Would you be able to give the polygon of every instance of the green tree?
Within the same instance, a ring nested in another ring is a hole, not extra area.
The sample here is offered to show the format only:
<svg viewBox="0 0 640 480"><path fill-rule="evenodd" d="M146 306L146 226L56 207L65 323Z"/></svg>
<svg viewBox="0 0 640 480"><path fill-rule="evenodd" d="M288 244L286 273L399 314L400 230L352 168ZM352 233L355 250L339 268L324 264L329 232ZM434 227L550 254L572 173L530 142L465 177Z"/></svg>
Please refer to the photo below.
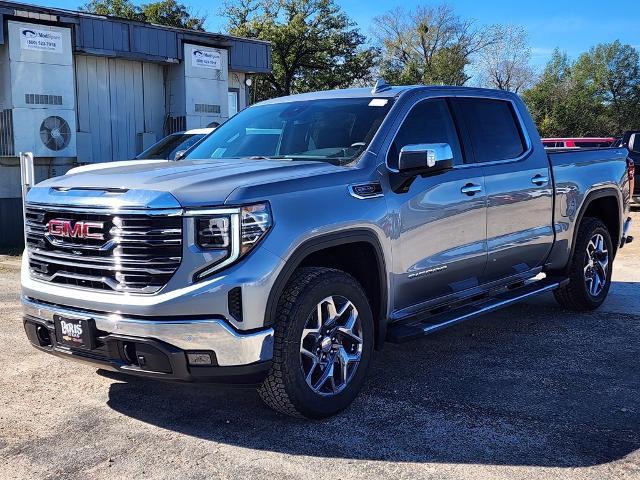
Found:
<svg viewBox="0 0 640 480"><path fill-rule="evenodd" d="M601 104L605 106L606 113L603 119L610 131L618 133L638 126L638 109L640 105L640 56L637 50L629 45L623 45L619 40L609 44L599 44L580 56L577 61L574 69L577 80L587 85Z"/></svg>
<svg viewBox="0 0 640 480"><path fill-rule="evenodd" d="M133 3L129 0L92 0L81 7L81 10L96 14L114 16L179 28L204 31L204 23L207 18L193 15L186 6L174 0L164 0L143 4L139 6Z"/></svg>
<svg viewBox="0 0 640 480"><path fill-rule="evenodd" d="M187 7L173 0L164 0L160 1L141 5L141 11L144 18L147 22L163 25L199 31L204 31L204 25L206 18L192 15Z"/></svg>
<svg viewBox="0 0 640 480"><path fill-rule="evenodd" d="M638 52L632 47L616 41L610 44L599 44L580 56L576 62L572 62L566 55L556 50L537 83L524 93L523 97L540 129L542 136L605 136L619 134L623 131L640 127L637 113L640 106L640 61Z"/></svg>
<svg viewBox="0 0 640 480"><path fill-rule="evenodd" d="M366 40L353 21L349 19L333 0L236 0L226 5L221 14L227 17L229 34L271 41L272 52L272 73L256 77L253 88L254 101L272 97L317 90L343 88L370 80L371 69L375 62L375 50L364 46Z"/></svg>
<svg viewBox="0 0 640 480"><path fill-rule="evenodd" d="M420 6L408 11L402 8L397 8L373 19L372 33L381 53L380 73L389 82L395 84L436 84L463 85L471 78L466 70L474 57L496 41L491 28L477 28L472 20L464 19L457 15L449 5L434 6Z"/></svg>
<svg viewBox="0 0 640 480"><path fill-rule="evenodd" d="M113 16L130 19L138 20L142 20L140 9L129 0L92 0L82 6L81 10L91 13L108 16Z"/></svg>
<svg viewBox="0 0 640 480"><path fill-rule="evenodd" d="M566 54L556 49L536 85L524 92L523 97L543 137L556 136L564 136L566 129L566 100L569 94L571 82L571 71L573 64Z"/></svg>

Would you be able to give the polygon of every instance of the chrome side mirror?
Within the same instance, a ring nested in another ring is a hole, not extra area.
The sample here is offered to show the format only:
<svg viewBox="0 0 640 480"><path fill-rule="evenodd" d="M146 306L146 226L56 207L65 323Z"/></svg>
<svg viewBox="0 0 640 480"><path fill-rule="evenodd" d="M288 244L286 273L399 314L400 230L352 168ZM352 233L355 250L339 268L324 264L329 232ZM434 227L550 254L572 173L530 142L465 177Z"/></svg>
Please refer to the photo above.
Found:
<svg viewBox="0 0 640 480"><path fill-rule="evenodd" d="M180 150L176 152L174 156L174 161L178 161L184 158L185 154L187 150Z"/></svg>
<svg viewBox="0 0 640 480"><path fill-rule="evenodd" d="M631 152L636 153L640 153L640 133L633 133L632 135L631 133L628 143L628 150Z"/></svg>
<svg viewBox="0 0 640 480"><path fill-rule="evenodd" d="M414 173L433 173L447 170L453 167L453 153L449 144L445 143L434 143L432 144L416 144L403 146L399 153L398 167L399 172Z"/></svg>

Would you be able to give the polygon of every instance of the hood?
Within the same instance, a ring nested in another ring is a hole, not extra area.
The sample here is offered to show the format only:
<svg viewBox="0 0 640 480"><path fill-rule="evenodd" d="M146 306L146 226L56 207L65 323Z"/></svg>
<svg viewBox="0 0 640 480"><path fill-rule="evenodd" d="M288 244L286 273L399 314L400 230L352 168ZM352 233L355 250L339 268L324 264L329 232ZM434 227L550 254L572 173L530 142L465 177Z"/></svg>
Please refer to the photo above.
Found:
<svg viewBox="0 0 640 480"><path fill-rule="evenodd" d="M222 205L235 189L341 171L345 168L324 162L280 160L220 159L217 160L183 160L175 162L126 162L110 167L74 172L39 183L29 194L28 200L35 203L51 203L43 198L47 196L55 196L53 203L64 204L64 197L80 196L77 192L81 191L83 197L107 197L118 192L128 192L132 200L137 198L134 192L146 192L145 198L171 195L184 207ZM137 208L150 208L150 205L138 205Z"/></svg>
<svg viewBox="0 0 640 480"><path fill-rule="evenodd" d="M135 165L142 165L152 163L165 163L169 160L143 160L133 160L110 162L99 163L84 165L72 168L66 172L66 175L73 174L81 173L90 171L99 170L118 167L122 166Z"/></svg>

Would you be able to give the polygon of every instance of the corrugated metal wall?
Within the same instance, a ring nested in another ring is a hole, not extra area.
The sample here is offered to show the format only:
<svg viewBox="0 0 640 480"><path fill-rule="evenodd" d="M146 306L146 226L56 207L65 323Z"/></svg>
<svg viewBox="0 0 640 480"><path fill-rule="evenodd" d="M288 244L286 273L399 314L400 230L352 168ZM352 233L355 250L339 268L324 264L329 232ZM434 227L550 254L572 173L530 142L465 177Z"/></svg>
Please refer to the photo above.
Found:
<svg viewBox="0 0 640 480"><path fill-rule="evenodd" d="M74 27L74 51L87 54L123 57L130 59L158 62L166 62L170 59L182 60L182 44L187 43L226 49L230 52L229 68L244 73L267 73L272 69L270 43L254 39L241 38L215 33L190 31L116 18L39 6L14 3L0 0L0 44L5 42L2 19L3 15L23 17L26 22L30 20L61 23Z"/></svg>
<svg viewBox="0 0 640 480"><path fill-rule="evenodd" d="M194 43L228 49L230 53L229 65L231 69L243 72L269 72L271 68L271 59L270 44L260 41L208 33L182 31L158 26L125 21L112 18L108 19L81 16L76 30L75 47L77 51L94 54L145 57L151 60L164 61L168 58L183 59L182 43Z"/></svg>
<svg viewBox="0 0 640 480"><path fill-rule="evenodd" d="M134 158L142 149L142 134L153 134L158 141L163 135L163 124L165 116L165 102L163 65L119 59L81 55L75 55L76 73L78 124L79 135L78 152L78 162L98 162L124 160Z"/></svg>

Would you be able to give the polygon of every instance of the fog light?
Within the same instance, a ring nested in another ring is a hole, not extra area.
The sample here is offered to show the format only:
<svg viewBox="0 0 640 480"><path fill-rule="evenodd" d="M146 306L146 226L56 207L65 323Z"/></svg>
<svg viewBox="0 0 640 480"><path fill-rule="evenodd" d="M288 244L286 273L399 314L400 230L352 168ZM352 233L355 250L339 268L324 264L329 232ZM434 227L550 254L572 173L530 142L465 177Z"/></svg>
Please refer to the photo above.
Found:
<svg viewBox="0 0 640 480"><path fill-rule="evenodd" d="M47 328L41 325L37 325L39 326L36 326L36 332L38 340L40 344L40 346L50 346L51 344L51 340L49 332Z"/></svg>
<svg viewBox="0 0 640 480"><path fill-rule="evenodd" d="M212 365L213 363L211 354L207 352L187 352L187 357L189 365L199 366L204 365Z"/></svg>

